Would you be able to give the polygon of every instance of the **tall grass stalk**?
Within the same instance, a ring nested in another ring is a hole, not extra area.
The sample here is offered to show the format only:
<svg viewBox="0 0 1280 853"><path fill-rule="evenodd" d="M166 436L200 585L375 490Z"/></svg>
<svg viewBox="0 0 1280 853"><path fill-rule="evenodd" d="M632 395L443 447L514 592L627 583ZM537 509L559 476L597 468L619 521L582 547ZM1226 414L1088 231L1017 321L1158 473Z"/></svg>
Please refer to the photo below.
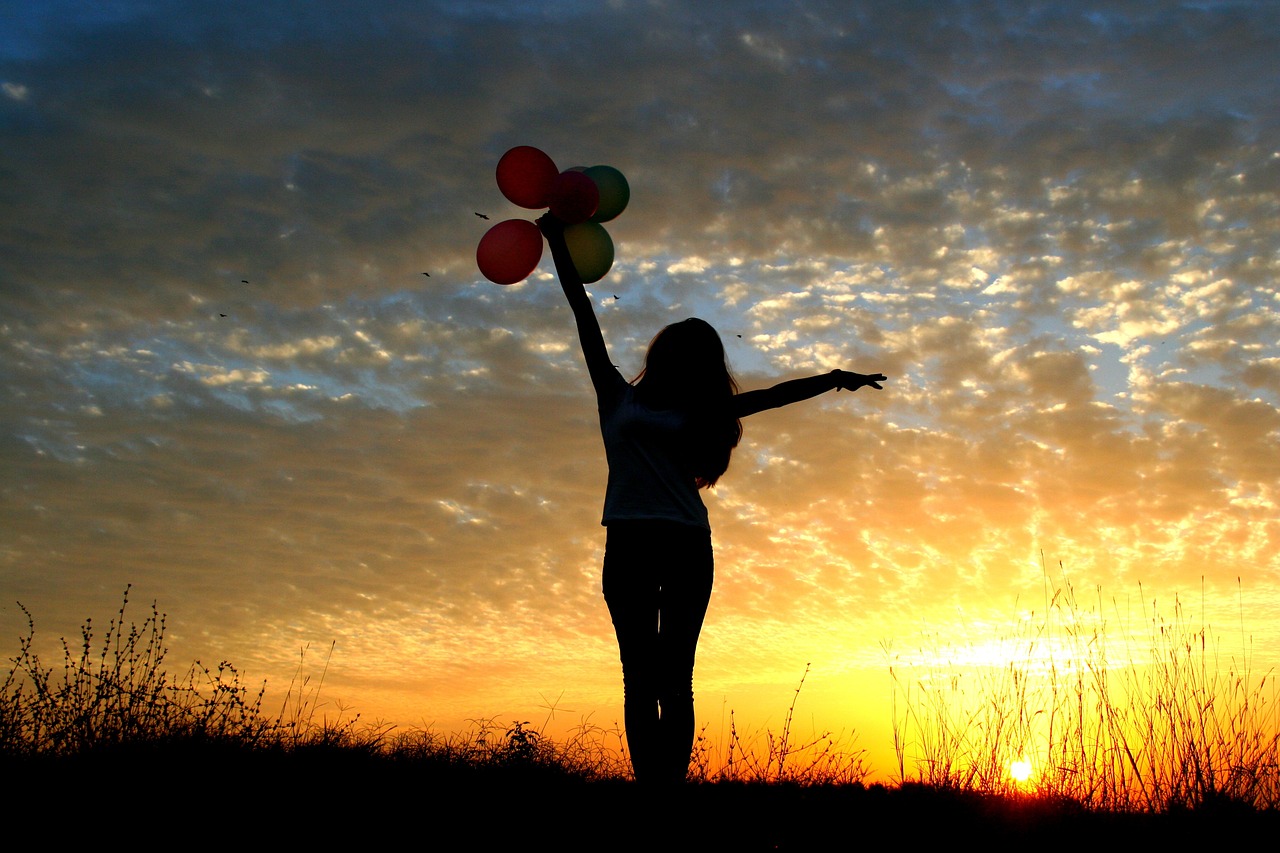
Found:
<svg viewBox="0 0 1280 853"><path fill-rule="evenodd" d="M126 587L119 610L99 638L91 618L82 623L78 644L62 639L61 662L47 666L37 654L35 620L23 606L29 627L0 690L0 758L84 756L112 747L166 746L194 741L271 752L324 748L419 762L461 773L534 772L584 780L624 779L630 775L623 731L583 721L558 743L545 735L545 727L556 711L553 703L541 728L524 721L475 720L468 731L448 735L429 730L396 731L389 725L366 724L340 706L331 714L319 699L334 647L329 648L317 678L309 674L308 647L300 651L299 664L278 713L273 718L262 708L266 685L250 689L232 664L224 660L212 669L197 661L181 677L171 679L166 668L165 617L154 604L139 626L128 619L129 591ZM861 750L826 731L804 740L794 735L794 717L804 676L793 697L780 735L769 731L744 737L733 723L727 754L716 761L704 733L698 739L691 776L694 781L780 781L811 784L861 781L868 773Z"/></svg>
<svg viewBox="0 0 1280 853"><path fill-rule="evenodd" d="M72 755L103 746L180 737L220 737L253 744L271 729L261 714L262 690L250 690L232 664L223 660L212 670L196 660L181 678L171 679L165 668L165 617L153 605L140 626L126 621L129 591L126 587L121 606L101 638L96 638L91 618L83 622L78 645L62 639L62 666L46 666L35 651L35 629L32 614L19 604L28 620L28 635L19 639L19 650L0 690L0 755Z"/></svg>
<svg viewBox="0 0 1280 853"><path fill-rule="evenodd" d="M796 735L794 715L809 670L807 666L793 695L780 732L767 729L751 734L741 733L731 710L727 744L721 749L714 748L706 735L705 726L695 741L689 776L691 781L704 782L720 781L812 785L853 784L862 782L872 773L864 750L856 746L856 738L824 730L803 738Z"/></svg>
<svg viewBox="0 0 1280 853"><path fill-rule="evenodd" d="M929 651L930 662L906 668L891 665L894 688L893 732L900 778L948 788L1006 794L1024 791L1073 800L1093 808L1129 811L1163 811L1233 802L1259 808L1280 809L1280 724L1271 672L1258 675L1252 669L1252 650L1242 628L1240 652L1225 657L1210 627L1190 621L1182 600L1175 598L1171 614L1144 600L1140 641L1125 634L1118 649L1105 619L1100 588L1095 607L1082 607L1070 582L1065 582L1049 599L1044 614L1004 640L1005 664L978 666L962 663L964 649L952 646ZM1022 784L1009 775L1012 761L1028 760L1033 774Z"/></svg>
<svg viewBox="0 0 1280 853"><path fill-rule="evenodd" d="M470 731L446 735L429 730L396 731L390 725L366 723L340 706L331 709L319 699L334 649L331 643L317 678L310 675L309 647L302 648L297 668L276 716L263 711L266 683L250 689L235 666L224 660L212 669L196 661L177 679L167 673L166 618L153 603L140 625L129 620L130 588L125 589L120 607L100 637L91 618L84 621L77 644L61 639L61 661L48 666L36 651L36 622L25 606L18 604L27 618L27 631L0 687L0 759L82 757L118 747L130 749L198 742L270 753L320 749L380 756L393 761L410 760L453 771L469 773L518 769L583 779L623 778L627 771L621 730L598 727L585 720L559 744L525 722L475 721Z"/></svg>

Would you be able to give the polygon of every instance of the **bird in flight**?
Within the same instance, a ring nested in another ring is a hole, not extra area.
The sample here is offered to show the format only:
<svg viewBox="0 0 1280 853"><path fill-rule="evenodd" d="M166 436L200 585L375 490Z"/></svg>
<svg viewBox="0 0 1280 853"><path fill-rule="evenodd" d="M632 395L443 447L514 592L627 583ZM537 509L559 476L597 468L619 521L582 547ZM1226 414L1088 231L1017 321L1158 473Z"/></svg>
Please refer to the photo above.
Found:
<svg viewBox="0 0 1280 853"><path fill-rule="evenodd" d="M474 215L484 220L489 220L488 216L478 212L474 212Z"/></svg>

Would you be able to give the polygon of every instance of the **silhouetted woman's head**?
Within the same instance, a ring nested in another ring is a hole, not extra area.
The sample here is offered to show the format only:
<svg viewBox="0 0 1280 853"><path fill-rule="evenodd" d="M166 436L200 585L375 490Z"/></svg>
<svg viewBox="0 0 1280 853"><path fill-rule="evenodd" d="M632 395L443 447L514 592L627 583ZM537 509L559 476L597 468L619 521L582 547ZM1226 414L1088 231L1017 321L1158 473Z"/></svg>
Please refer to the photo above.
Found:
<svg viewBox="0 0 1280 853"><path fill-rule="evenodd" d="M634 382L640 400L647 406L662 409L679 409L688 413L686 459L699 488L713 485L727 468L733 448L737 446L742 434L741 422L733 416L729 403L739 388L726 363L724 348L718 334L711 325L696 317L665 326L651 341L643 369Z"/></svg>

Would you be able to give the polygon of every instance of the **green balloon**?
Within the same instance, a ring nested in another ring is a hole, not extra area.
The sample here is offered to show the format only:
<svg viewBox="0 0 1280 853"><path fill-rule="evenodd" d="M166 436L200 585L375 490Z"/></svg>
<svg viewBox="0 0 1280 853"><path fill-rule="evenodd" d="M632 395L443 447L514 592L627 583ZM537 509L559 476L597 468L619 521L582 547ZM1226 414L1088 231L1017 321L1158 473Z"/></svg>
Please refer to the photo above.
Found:
<svg viewBox="0 0 1280 853"><path fill-rule="evenodd" d="M614 248L612 240L603 226L595 222L588 221L567 226L564 231L564 237L570 256L583 283L592 283L598 281L608 273L614 261Z"/></svg>
<svg viewBox="0 0 1280 853"><path fill-rule="evenodd" d="M610 166L598 165L586 169L584 173L594 181L600 191L600 201L596 212L591 218L592 222L605 222L616 218L627 206L630 196L630 190L627 180L619 170Z"/></svg>

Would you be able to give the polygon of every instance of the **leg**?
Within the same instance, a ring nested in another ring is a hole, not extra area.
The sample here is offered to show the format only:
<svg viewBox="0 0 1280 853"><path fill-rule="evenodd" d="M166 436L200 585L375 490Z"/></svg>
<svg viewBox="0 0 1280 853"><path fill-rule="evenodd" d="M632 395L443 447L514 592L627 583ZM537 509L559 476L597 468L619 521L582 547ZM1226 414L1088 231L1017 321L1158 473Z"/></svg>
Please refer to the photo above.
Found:
<svg viewBox="0 0 1280 853"><path fill-rule="evenodd" d="M665 562L659 602L660 607L658 696L661 709L660 726L664 775L672 782L682 782L686 777L696 730L692 685L696 647L709 602L713 580L713 559L709 532L688 527L679 533L678 557Z"/></svg>
<svg viewBox="0 0 1280 853"><path fill-rule="evenodd" d="M657 676L658 670L658 581L647 553L654 540L634 525L615 523L608 530L602 580L603 591L617 635L624 680L624 724L635 777L639 782L654 779L658 771L660 747Z"/></svg>

